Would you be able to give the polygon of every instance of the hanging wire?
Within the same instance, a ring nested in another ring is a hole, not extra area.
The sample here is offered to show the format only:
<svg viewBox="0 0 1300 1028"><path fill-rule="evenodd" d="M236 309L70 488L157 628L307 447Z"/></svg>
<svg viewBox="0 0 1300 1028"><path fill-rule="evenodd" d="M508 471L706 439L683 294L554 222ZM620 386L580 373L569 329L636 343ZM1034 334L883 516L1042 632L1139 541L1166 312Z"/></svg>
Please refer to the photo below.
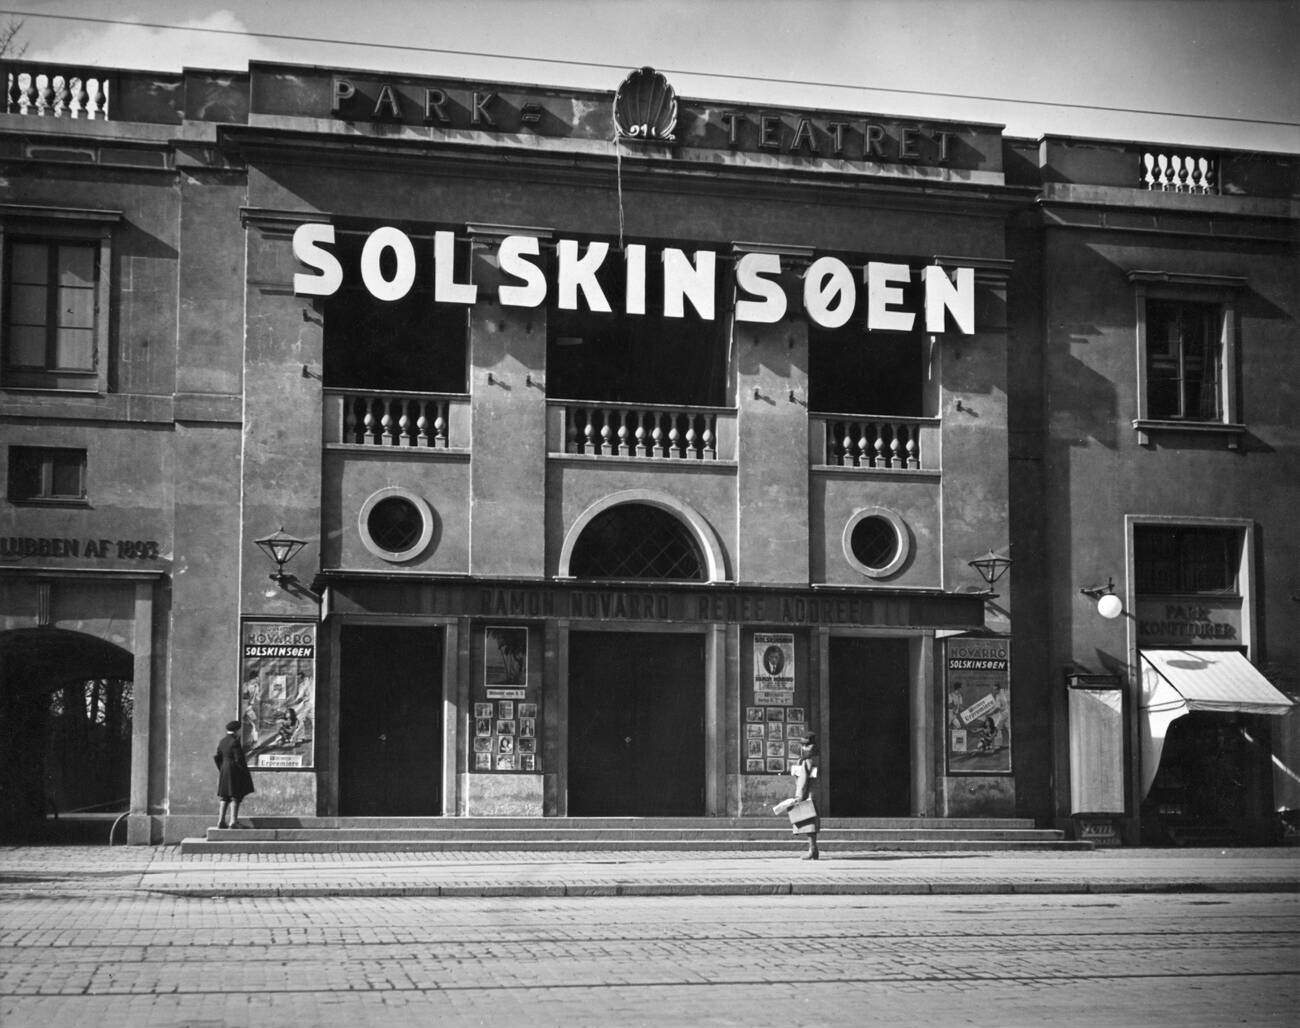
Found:
<svg viewBox="0 0 1300 1028"><path fill-rule="evenodd" d="M619 132L617 112L618 93L616 92L611 106L612 122L612 143L616 159L616 173L618 220L618 247L620 253L624 252L624 212L621 173L621 149L619 141Z"/></svg>

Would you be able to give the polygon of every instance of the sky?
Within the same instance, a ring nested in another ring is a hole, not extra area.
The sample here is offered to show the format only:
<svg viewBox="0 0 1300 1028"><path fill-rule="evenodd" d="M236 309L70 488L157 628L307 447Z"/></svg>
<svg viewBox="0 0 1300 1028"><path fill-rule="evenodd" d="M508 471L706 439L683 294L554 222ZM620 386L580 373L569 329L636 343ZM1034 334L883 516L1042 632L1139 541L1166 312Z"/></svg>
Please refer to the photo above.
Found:
<svg viewBox="0 0 1300 1028"><path fill-rule="evenodd" d="M29 0L0 8L0 25L20 20L25 59L162 71L191 67L244 70L250 60L277 60L334 67L614 90L629 69L649 64L666 73L680 97L994 123L1016 136L1064 135L1300 153L1300 90L1296 43L1300 38L1300 0L369 0L211 0Z"/></svg>

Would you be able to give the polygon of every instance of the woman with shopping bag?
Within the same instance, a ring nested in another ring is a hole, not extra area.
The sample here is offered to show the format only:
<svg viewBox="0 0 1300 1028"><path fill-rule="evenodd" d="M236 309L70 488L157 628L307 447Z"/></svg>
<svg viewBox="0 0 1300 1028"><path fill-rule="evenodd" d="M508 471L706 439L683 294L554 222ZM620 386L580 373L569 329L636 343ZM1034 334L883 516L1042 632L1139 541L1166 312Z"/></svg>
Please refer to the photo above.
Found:
<svg viewBox="0 0 1300 1028"><path fill-rule="evenodd" d="M820 824L812 793L813 784L818 775L818 752L815 733L802 736L799 762L791 766L791 773L795 779L795 789L794 796L773 808L775 813L786 812L791 822L793 833L807 835L809 840L809 849L802 859L809 860L819 860L817 841Z"/></svg>

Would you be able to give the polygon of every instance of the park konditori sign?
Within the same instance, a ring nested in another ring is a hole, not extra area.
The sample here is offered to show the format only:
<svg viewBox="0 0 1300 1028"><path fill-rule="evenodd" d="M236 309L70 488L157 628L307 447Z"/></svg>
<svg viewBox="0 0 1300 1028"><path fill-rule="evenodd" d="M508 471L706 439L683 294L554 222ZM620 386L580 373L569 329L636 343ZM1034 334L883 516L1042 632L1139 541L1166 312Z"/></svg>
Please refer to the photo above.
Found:
<svg viewBox="0 0 1300 1028"><path fill-rule="evenodd" d="M668 246L657 251L653 275L647 244L629 242L613 257L609 242L558 238L553 261L541 261L541 242L533 235L508 235L500 241L496 257L504 279L494 292L455 277L455 232L434 231L431 252L419 253L410 235L393 226L381 226L367 234L357 268L351 270L374 298L392 303L407 296L420 274L431 277L435 302L472 306L483 301L509 307L538 308L553 297L559 309L614 313L598 277L610 265L623 281L623 314L646 315L648 290L656 288L665 318L684 318L688 306L704 321L718 317L718 253L705 248L688 252ZM814 258L802 272L801 300L804 313L821 328L840 328L857 315L870 331L912 331L921 317L925 332L946 332L948 314L961 334L975 333L974 268L956 267L951 274L938 264L920 268L920 301L910 308L905 290L913 278L908 264L868 261L858 275L840 258L827 255ZM735 320L747 323L776 323L788 315L789 299L780 278L791 270L778 253L756 251L739 254L734 261ZM312 271L294 274L293 293L302 296L331 296L342 287L346 270L335 249L336 238L333 224L313 222L299 225L293 235L293 255Z"/></svg>

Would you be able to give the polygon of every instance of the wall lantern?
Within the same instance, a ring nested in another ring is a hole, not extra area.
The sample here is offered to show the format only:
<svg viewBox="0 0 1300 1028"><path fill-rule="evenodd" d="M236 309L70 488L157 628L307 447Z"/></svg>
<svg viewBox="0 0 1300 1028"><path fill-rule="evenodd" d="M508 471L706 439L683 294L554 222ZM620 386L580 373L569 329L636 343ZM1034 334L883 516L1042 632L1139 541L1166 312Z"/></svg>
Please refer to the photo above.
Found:
<svg viewBox="0 0 1300 1028"><path fill-rule="evenodd" d="M968 565L976 570L991 588L1006 572L1013 563L1009 558L997 555L990 551L985 555L969 561Z"/></svg>
<svg viewBox="0 0 1300 1028"><path fill-rule="evenodd" d="M1108 583L1104 586L1085 587L1080 589L1081 594L1085 595L1096 601L1098 613L1104 618L1113 619L1119 616L1123 611L1123 603L1120 597L1114 593L1113 577L1108 576Z"/></svg>
<svg viewBox="0 0 1300 1028"><path fill-rule="evenodd" d="M284 573L284 565L296 555L305 545L305 541L287 534L282 527L272 535L255 540L256 545L276 564L276 571L268 576L282 588L289 582L294 580L294 576Z"/></svg>

